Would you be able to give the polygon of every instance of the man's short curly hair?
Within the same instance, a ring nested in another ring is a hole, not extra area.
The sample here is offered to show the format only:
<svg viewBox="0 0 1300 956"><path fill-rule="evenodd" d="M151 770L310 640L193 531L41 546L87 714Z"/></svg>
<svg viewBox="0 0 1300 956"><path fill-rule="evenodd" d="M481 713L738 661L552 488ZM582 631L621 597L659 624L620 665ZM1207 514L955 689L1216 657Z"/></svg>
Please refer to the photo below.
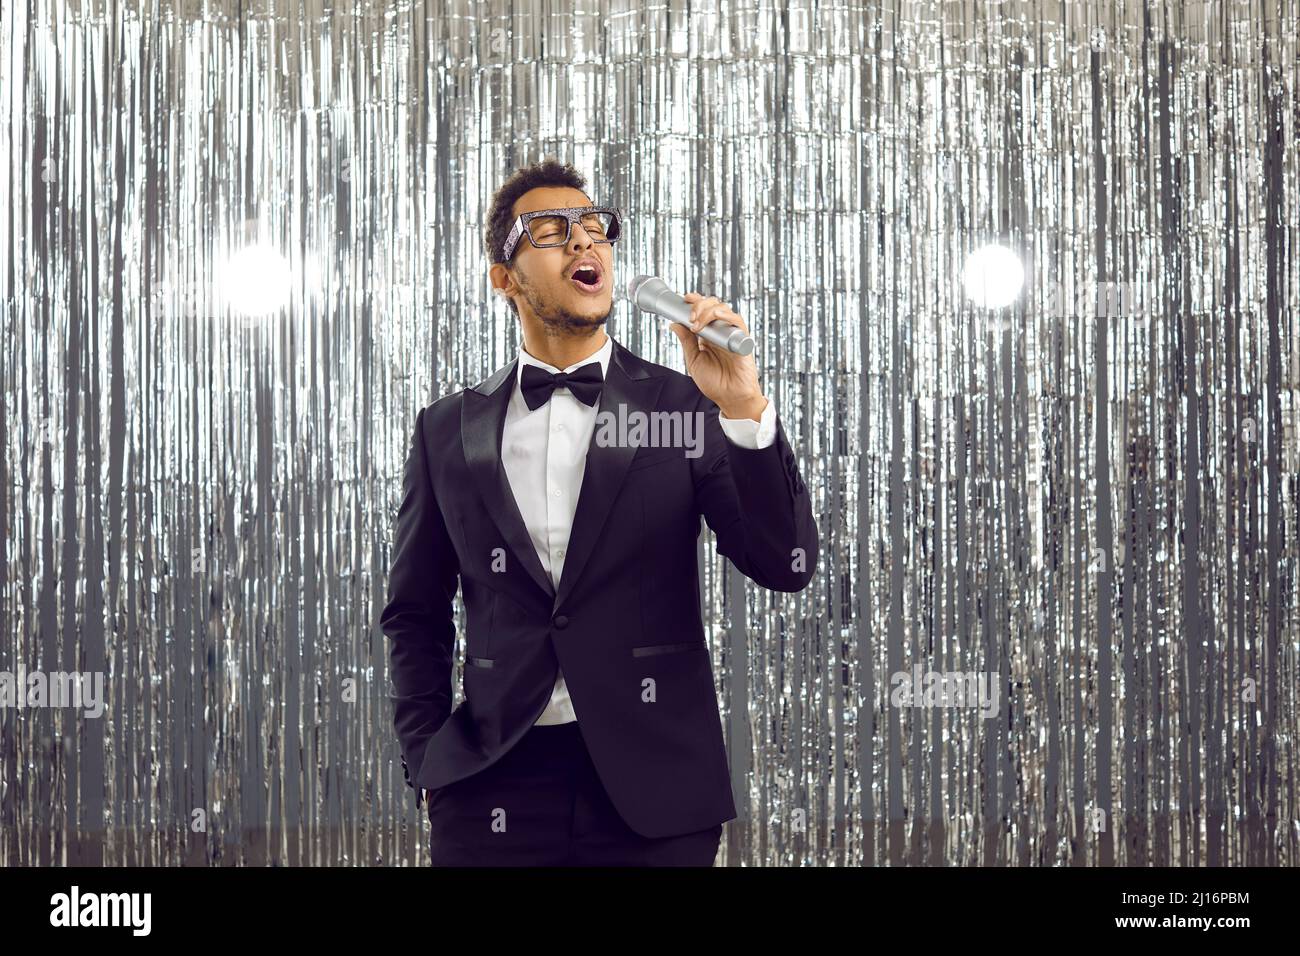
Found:
<svg viewBox="0 0 1300 956"><path fill-rule="evenodd" d="M518 169L496 190L491 202L484 231L485 250L490 264L506 263L503 247L516 219L513 213L514 203L529 190L540 187L570 187L586 193L586 179L572 165L551 159L547 159ZM511 308L517 314L518 310L513 300L508 300Z"/></svg>

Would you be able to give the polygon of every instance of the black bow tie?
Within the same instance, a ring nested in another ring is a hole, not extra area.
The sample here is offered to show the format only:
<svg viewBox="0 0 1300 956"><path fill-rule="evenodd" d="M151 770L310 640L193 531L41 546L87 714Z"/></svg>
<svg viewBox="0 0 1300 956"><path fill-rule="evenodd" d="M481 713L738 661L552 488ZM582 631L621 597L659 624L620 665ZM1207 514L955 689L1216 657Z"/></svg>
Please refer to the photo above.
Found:
<svg viewBox="0 0 1300 956"><path fill-rule="evenodd" d="M576 398L589 406L594 406L600 394L603 383L603 374L600 362L596 361L584 365L570 373L550 373L536 365L526 364L522 370L521 391L530 410L534 410L547 402L556 387L567 387Z"/></svg>

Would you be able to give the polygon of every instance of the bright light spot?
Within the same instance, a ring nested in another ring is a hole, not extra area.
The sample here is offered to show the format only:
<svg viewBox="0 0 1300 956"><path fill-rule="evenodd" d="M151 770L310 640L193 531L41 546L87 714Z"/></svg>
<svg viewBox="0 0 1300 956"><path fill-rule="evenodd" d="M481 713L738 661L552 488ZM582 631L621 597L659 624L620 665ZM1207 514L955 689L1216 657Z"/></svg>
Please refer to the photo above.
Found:
<svg viewBox="0 0 1300 956"><path fill-rule="evenodd" d="M228 261L223 278L224 291L232 306L244 315L261 315L279 310L287 303L291 291L292 271L289 262L277 249L268 245L259 244L246 247L238 251Z"/></svg>
<svg viewBox="0 0 1300 956"><path fill-rule="evenodd" d="M965 292L977 305L987 308L997 308L1011 304L1018 296L1024 284L1024 272L1022 264L1016 254L1006 246L991 244L975 249L968 257L964 267L962 279Z"/></svg>

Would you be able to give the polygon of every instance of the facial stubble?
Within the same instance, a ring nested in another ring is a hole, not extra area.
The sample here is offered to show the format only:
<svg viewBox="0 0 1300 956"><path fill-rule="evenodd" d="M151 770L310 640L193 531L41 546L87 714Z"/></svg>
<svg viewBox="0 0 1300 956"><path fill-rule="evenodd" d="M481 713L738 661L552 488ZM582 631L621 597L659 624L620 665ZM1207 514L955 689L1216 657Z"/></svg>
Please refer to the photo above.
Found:
<svg viewBox="0 0 1300 956"><path fill-rule="evenodd" d="M544 334L551 338L582 338L589 337L607 321L611 310L607 310L603 315L594 318L576 314L568 310L563 304L546 301L536 293L534 287L521 277L518 281L535 315L543 325Z"/></svg>

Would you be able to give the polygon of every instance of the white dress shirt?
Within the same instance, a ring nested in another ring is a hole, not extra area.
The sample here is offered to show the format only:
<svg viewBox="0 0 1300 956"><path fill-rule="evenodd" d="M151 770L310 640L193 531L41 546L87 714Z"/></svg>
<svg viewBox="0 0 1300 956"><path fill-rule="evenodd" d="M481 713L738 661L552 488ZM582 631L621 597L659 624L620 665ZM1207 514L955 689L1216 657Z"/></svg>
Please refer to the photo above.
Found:
<svg viewBox="0 0 1300 956"><path fill-rule="evenodd" d="M542 566L558 590L600 400L592 407L580 401L566 387L557 387L548 402L530 411L521 390L522 366L534 365L552 373L569 372L596 360L607 375L613 340L606 334L603 346L594 354L562 370L536 359L520 345L517 372L503 430L502 459L511 489ZM775 439L776 412L769 399L759 422L751 419L733 420L720 416L720 425L727 438L739 446L754 449L768 447ZM566 723L577 719L562 675L559 671L550 701L535 724L542 725Z"/></svg>

